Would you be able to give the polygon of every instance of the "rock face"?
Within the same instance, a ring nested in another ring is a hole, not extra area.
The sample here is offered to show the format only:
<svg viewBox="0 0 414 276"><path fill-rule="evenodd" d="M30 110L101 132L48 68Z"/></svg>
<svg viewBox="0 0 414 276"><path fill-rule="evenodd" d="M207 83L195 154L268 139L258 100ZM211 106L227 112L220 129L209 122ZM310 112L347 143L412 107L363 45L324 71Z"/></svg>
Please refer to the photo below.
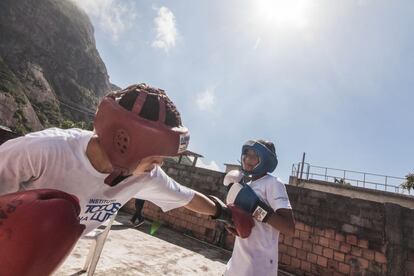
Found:
<svg viewBox="0 0 414 276"><path fill-rule="evenodd" d="M20 133L37 130L54 125L59 125L65 120L90 122L99 99L103 95L111 90L111 86L106 68L97 51L94 38L93 27L87 15L76 7L70 0L1 0L0 5L0 123Z"/></svg>

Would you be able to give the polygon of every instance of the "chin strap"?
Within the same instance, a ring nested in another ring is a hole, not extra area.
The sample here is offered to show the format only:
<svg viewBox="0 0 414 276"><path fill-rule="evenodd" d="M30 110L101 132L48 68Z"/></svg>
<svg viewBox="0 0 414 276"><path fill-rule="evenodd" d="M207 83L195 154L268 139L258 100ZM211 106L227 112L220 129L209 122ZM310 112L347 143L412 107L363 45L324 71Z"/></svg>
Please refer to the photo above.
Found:
<svg viewBox="0 0 414 276"><path fill-rule="evenodd" d="M119 182L114 181L123 174L123 170L119 168L116 168L105 178L104 183L112 187L117 185Z"/></svg>

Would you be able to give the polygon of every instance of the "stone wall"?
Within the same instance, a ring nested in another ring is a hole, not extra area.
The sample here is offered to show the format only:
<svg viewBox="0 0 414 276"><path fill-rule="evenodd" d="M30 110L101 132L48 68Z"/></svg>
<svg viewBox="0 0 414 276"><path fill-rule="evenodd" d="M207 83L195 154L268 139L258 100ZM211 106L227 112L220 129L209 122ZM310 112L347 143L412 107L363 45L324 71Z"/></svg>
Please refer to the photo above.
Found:
<svg viewBox="0 0 414 276"><path fill-rule="evenodd" d="M414 210L391 203L381 203L323 192L295 186L286 185L297 223L294 237L280 236L279 251L279 265L281 269L299 275L414 275ZM184 208L180 208L164 213L154 204L147 202L144 207L144 214L148 219L160 222L164 225L173 228L202 240L221 246L228 249L232 249L234 238L223 229L221 225L212 220L208 217L191 212ZM206 194L212 194L224 198L225 190L222 184L223 173L171 163L166 163L164 169L172 178L185 185ZM133 212L134 206L132 199L123 209Z"/></svg>

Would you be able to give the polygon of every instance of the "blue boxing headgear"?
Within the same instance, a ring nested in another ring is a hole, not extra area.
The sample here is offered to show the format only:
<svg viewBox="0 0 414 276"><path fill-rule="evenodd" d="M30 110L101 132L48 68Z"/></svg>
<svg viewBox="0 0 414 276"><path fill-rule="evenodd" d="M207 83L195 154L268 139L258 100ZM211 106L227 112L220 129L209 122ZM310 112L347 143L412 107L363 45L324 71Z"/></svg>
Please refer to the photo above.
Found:
<svg viewBox="0 0 414 276"><path fill-rule="evenodd" d="M278 163L277 157L275 152L271 150L262 143L256 140L248 140L242 147L241 159L243 163L243 155L245 155L249 149L254 150L257 154L259 158L259 162L252 171L245 171L242 163L242 172L247 176L260 176L274 171Z"/></svg>

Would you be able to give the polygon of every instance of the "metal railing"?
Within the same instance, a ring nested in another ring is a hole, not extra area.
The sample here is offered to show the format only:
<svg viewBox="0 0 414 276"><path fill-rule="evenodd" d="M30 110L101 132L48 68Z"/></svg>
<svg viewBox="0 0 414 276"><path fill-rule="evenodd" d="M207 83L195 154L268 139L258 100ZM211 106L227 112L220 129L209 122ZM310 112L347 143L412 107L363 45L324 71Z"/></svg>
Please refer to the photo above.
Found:
<svg viewBox="0 0 414 276"><path fill-rule="evenodd" d="M410 194L409 191L402 189L401 185L406 179L401 177L397 177L377 174L357 171L347 170L325 167L311 165L308 163L299 162L292 165L292 173L291 175L303 180L320 180L345 185L349 185L389 192L404 194Z"/></svg>

